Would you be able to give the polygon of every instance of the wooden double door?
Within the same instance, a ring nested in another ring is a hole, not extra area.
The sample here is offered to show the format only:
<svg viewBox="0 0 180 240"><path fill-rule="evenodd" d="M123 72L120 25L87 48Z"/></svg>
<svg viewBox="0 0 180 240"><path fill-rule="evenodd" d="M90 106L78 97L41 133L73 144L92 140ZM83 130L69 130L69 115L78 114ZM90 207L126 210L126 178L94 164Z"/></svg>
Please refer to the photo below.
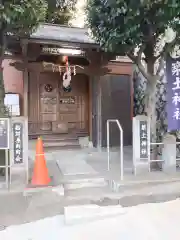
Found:
<svg viewBox="0 0 180 240"><path fill-rule="evenodd" d="M89 84L88 80L88 76L83 74L79 74L72 76L71 85L71 92L65 92L62 85L62 77L57 73L40 73L38 76L34 73L30 73L29 78L29 130L30 134L37 133L65 133L83 131L88 131L88 120L89 112L88 108L89 104L88 88Z"/></svg>

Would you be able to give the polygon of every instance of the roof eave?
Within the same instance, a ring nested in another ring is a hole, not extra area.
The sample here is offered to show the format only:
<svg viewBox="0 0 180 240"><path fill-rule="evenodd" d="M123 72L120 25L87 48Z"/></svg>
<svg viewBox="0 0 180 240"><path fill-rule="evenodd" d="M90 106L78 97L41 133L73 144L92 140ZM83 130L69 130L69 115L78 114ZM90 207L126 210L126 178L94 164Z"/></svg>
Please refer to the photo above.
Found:
<svg viewBox="0 0 180 240"><path fill-rule="evenodd" d="M58 46L66 45L70 45L72 47L77 47L75 48L79 47L88 48L90 47L93 48L100 49L100 45L96 43L84 42L83 42L67 41L69 40L65 41L63 41L52 39L33 38L27 38L29 39L25 39L21 40L29 43L49 44L52 45L56 44L57 46L60 45Z"/></svg>

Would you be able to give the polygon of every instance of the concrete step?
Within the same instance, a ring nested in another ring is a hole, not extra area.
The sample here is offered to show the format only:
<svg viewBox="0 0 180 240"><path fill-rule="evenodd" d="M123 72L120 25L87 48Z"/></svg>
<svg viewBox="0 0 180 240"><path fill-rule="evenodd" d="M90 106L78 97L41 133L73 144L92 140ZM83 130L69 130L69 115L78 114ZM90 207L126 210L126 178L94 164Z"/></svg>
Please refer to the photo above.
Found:
<svg viewBox="0 0 180 240"><path fill-rule="evenodd" d="M43 138L43 142L64 142L62 141L69 142L76 142L79 140L75 137L65 137L61 136L63 137L47 137Z"/></svg>
<svg viewBox="0 0 180 240"><path fill-rule="evenodd" d="M45 141L43 145L45 148L54 147L80 147L79 142L75 141L71 142L73 141L53 141L47 142Z"/></svg>
<svg viewBox="0 0 180 240"><path fill-rule="evenodd" d="M84 202L85 203L92 203L100 200L106 198L116 198L116 194L118 197L120 196L115 193L113 193L111 189L107 186L99 187L95 186L97 187L87 187L76 189L64 189L64 195L67 201L69 201L69 205L71 201L72 202L76 203L76 204Z"/></svg>
<svg viewBox="0 0 180 240"><path fill-rule="evenodd" d="M158 177L155 175L148 179L148 177L146 174L146 178L138 179L139 178L132 180L123 180L123 181L108 179L107 180L109 186L114 192L118 192L123 193L121 192L128 191L134 189L138 190L141 189L148 187L152 187L160 185L163 185L171 183L175 183L180 182L180 177L178 176L170 176L166 175L163 179L163 177L156 178Z"/></svg>
<svg viewBox="0 0 180 240"><path fill-rule="evenodd" d="M56 140L60 140L58 141L65 140L78 140L77 136L74 134L50 134L48 135L43 135L43 137L42 137L44 141L46 141L51 140L49 141Z"/></svg>
<svg viewBox="0 0 180 240"><path fill-rule="evenodd" d="M93 176L93 177L80 179L82 178L80 178L68 180L64 181L64 187L66 190L70 190L83 188L98 187L104 187L108 185L106 181L101 177L97 177Z"/></svg>

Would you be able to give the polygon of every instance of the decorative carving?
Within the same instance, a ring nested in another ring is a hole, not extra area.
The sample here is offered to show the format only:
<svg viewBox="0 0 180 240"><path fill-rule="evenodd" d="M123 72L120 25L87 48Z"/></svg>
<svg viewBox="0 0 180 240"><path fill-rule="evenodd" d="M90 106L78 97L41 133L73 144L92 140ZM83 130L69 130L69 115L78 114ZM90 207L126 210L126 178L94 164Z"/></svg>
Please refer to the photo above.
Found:
<svg viewBox="0 0 180 240"><path fill-rule="evenodd" d="M46 84L44 88L46 92L52 92L53 88L51 84Z"/></svg>

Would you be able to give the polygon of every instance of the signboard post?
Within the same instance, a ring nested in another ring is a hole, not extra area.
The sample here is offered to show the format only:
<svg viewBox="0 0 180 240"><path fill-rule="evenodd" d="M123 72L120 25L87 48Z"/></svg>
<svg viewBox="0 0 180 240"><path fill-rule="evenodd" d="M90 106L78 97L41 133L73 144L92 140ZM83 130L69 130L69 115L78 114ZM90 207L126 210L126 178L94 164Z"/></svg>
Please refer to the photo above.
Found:
<svg viewBox="0 0 180 240"><path fill-rule="evenodd" d="M0 168L3 168L5 171L5 176L6 186L8 189L9 185L9 157L10 139L10 123L9 118L0 118L0 150L4 150L5 152L5 156L3 153L2 156L5 157L4 165L1 165Z"/></svg>
<svg viewBox="0 0 180 240"><path fill-rule="evenodd" d="M133 118L133 160L134 174L136 175L142 173L142 174L150 171L150 123L147 116L141 115L140 115Z"/></svg>

